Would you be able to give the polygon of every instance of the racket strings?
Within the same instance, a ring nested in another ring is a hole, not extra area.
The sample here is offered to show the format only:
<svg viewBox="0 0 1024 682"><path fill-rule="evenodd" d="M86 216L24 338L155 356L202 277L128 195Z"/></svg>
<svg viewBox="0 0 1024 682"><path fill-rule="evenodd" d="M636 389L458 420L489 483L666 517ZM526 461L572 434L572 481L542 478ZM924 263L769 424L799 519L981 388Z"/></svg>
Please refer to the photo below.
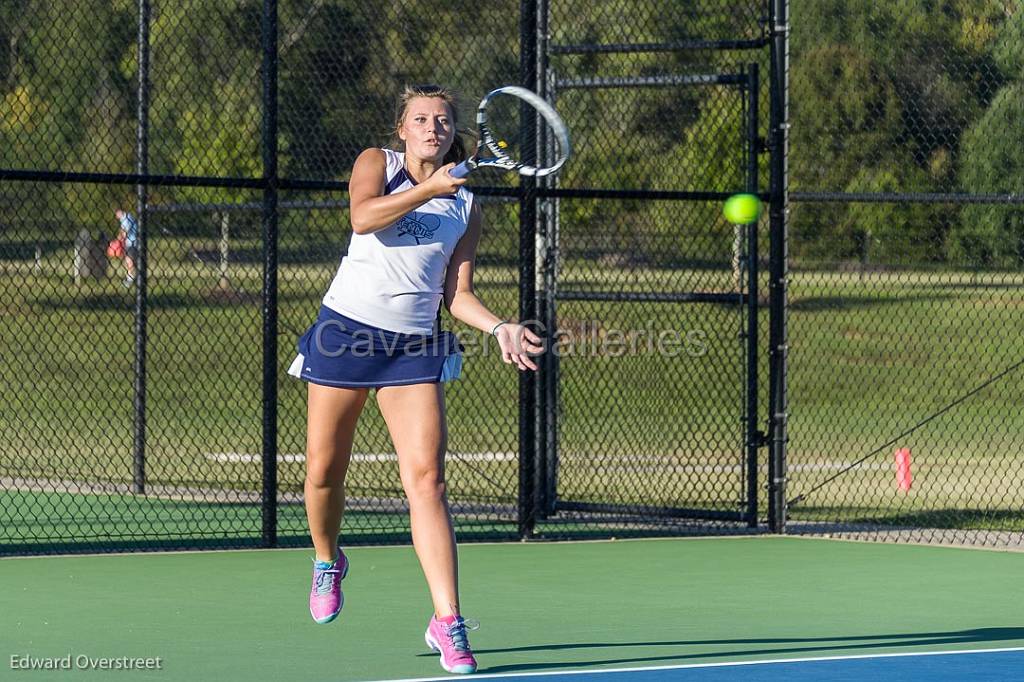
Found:
<svg viewBox="0 0 1024 682"><path fill-rule="evenodd" d="M499 95L490 101L487 108L487 127L492 142L488 146L491 153L497 156L506 156L518 164L538 168L550 166L562 151L557 147L557 136L546 118L520 99L509 95Z"/></svg>

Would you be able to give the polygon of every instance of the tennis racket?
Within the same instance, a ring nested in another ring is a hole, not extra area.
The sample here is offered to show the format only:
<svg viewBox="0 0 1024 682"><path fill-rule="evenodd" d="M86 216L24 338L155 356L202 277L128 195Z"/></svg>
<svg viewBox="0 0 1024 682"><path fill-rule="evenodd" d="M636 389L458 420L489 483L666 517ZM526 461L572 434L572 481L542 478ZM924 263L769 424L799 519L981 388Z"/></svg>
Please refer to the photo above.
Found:
<svg viewBox="0 0 1024 682"><path fill-rule="evenodd" d="M542 177L556 173L565 163L571 152L568 130L563 120L549 103L530 90L516 86L506 86L491 91L481 101L478 107L476 119L479 135L478 144L473 155L449 171L453 177L464 178L478 168L493 168L515 171L524 176ZM531 110L537 114L530 120Z"/></svg>

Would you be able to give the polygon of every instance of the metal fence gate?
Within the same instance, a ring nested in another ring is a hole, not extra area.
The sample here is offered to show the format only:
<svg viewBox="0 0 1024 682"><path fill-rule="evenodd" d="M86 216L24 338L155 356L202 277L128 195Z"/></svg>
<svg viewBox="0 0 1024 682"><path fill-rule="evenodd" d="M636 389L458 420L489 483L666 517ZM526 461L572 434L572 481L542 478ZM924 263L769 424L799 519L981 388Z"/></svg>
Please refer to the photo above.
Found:
<svg viewBox="0 0 1024 682"><path fill-rule="evenodd" d="M759 428L764 315L769 300L759 295L759 226L728 226L720 216L720 201L735 191L759 192L759 174L768 145L762 136L760 68L770 44L766 29L746 41L711 37L655 45L630 42L627 27L617 42L592 43L573 35L563 10L538 2L536 86L548 100L571 112L614 111L614 116L632 120L669 99L676 113L697 100L704 109L697 122L654 118L646 125L663 127L669 137L686 129L695 167L715 163L699 151L728 149L729 162L709 181L707 173L681 174L657 151L647 154L645 178L622 178L610 166L600 187L580 187L571 171L538 186L534 308L540 328L554 332L533 392L533 464L524 488L530 510L524 530L554 537L592 527L687 532L754 529L762 516L758 450L769 441ZM606 130L573 120L575 164L599 162L588 151L609 144ZM683 58L673 74L636 66L651 54ZM613 53L618 59L607 75L593 64L575 65L571 59ZM729 51L732 57L702 65L684 56L695 51ZM591 212L586 229L563 230L560 216ZM631 149L629 135L616 143L624 155L646 153Z"/></svg>
<svg viewBox="0 0 1024 682"><path fill-rule="evenodd" d="M652 246L644 225L594 225L594 234L560 237L555 213L542 242L553 255L543 258L546 327L560 330L570 354L552 353L543 378L542 411L545 435L539 459L544 477L540 505L547 512L588 512L636 519L692 519L757 522L757 440L758 270L756 225L737 228L731 251L711 248L709 265L730 266L733 279L722 281L726 266L710 270L703 263L678 263L662 271L666 275L641 288L636 286L637 266L646 267L644 255ZM554 80L562 97L573 96L575 90L601 91L623 88L714 88L722 106L744 108L746 115L736 133L736 189L757 192L757 64L744 74L573 80ZM684 195L662 199L657 207L678 221L677 240L693 239L693 224L706 220L714 205L703 205ZM601 232L636 228L629 252L600 251ZM605 418L626 428L610 434L596 426ZM597 393L602 413L584 410ZM602 203L617 201L613 191L599 198ZM679 336L682 349L664 343Z"/></svg>

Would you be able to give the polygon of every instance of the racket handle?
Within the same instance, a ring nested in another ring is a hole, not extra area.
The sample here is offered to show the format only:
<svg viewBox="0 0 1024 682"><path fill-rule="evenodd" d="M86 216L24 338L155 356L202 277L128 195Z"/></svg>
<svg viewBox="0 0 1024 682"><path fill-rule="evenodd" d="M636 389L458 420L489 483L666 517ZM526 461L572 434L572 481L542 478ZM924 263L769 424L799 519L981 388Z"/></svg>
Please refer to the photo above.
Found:
<svg viewBox="0 0 1024 682"><path fill-rule="evenodd" d="M453 178L464 178L468 176L472 169L469 165L468 161L463 161L450 170L449 173Z"/></svg>

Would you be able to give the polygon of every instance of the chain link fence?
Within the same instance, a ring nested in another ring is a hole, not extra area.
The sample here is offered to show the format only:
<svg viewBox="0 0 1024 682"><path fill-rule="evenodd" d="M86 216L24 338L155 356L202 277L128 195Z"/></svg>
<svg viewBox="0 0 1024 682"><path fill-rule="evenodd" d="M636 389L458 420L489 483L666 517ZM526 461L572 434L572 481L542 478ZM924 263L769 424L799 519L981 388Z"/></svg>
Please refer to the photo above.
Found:
<svg viewBox="0 0 1024 682"><path fill-rule="evenodd" d="M1021 138L1024 66L1024 6L1020 2L928 3L907 1L892 3L815 1L793 4L791 87L790 370L791 421L788 457L790 530L810 529L847 536L912 541L1021 546L1024 536L1024 442L1020 423L1024 350L1021 340L1024 203L1024 153L1009 141Z"/></svg>
<svg viewBox="0 0 1024 682"><path fill-rule="evenodd" d="M498 314L533 320L550 344L538 374L519 376L502 362L490 338L446 317L467 348L466 374L447 388L449 494L460 539L782 531L932 542L1018 545L1024 533L1024 464L1020 433L1024 157L1018 148L1024 69L1024 10L1019 2L929 3L906 0L883 7L863 0L644 2L435 2L94 0L71 4L0 0L0 297L4 301L0 458L0 553L309 544L304 509L305 385L285 375L297 338L311 322L349 240L346 177L360 149L389 143L395 97L406 82L454 84L463 95L463 128L478 97L501 84L527 84L556 105L571 129L576 154L559 177L537 184L482 173L472 181L486 213L475 278L480 296ZM407 509L387 428L371 399L357 429L343 532L347 542L408 541ZM758 191L770 209L751 230L728 225L720 215L721 199L738 191ZM105 253L120 227L114 211L132 213L141 228L140 252L132 262Z"/></svg>
<svg viewBox="0 0 1024 682"><path fill-rule="evenodd" d="M388 144L397 94L405 83L438 80L459 85L468 98L519 77L517 30L494 42L518 4L495 6L473 37L459 32L456 7L439 13L429 3L281 2L154 1L78 3L0 2L2 110L2 293L4 305L3 435L0 447L0 544L4 553L68 550L309 544L304 509L305 385L284 374L349 241L346 176L361 148ZM487 366L449 389L449 494L462 538L517 536L517 383L493 348L474 363ZM408 514L384 420L370 400L359 424L348 491L345 532L354 542L408 540ZM518 234L517 204L484 195L489 235L479 254L478 287L498 311L516 314ZM131 213L140 225L140 253L132 263L104 252L119 230L116 209ZM276 254L267 254L268 159L276 165ZM275 335L265 336L264 301L273 301ZM409 28L428 24L438 31L416 37ZM273 351L268 392L264 349ZM455 56L448 48L456 39L466 52Z"/></svg>

